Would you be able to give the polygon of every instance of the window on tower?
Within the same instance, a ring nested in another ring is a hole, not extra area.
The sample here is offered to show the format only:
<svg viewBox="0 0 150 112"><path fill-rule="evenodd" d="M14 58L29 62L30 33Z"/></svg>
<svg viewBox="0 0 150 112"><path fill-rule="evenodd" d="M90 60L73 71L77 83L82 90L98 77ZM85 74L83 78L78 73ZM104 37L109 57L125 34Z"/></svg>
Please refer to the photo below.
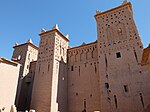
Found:
<svg viewBox="0 0 150 112"><path fill-rule="evenodd" d="M116 53L116 58L121 58L121 53L119 52Z"/></svg>
<svg viewBox="0 0 150 112"><path fill-rule="evenodd" d="M73 71L73 66L71 66L71 71Z"/></svg>

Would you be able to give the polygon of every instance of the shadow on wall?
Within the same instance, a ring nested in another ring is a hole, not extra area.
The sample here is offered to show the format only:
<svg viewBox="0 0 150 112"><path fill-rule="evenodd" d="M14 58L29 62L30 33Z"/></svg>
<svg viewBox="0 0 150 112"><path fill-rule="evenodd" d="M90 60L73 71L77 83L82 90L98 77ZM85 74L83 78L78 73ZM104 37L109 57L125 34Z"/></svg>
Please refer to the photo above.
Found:
<svg viewBox="0 0 150 112"><path fill-rule="evenodd" d="M59 62L58 78L58 88L57 93L58 91L57 96L58 110L58 111L63 112L67 112L67 65L64 61L62 57L61 60Z"/></svg>
<svg viewBox="0 0 150 112"><path fill-rule="evenodd" d="M32 90L33 86L34 78L35 73L30 72L22 79L22 83L21 90L19 103L17 109L19 111L23 111L31 109L30 108L31 98L32 94Z"/></svg>

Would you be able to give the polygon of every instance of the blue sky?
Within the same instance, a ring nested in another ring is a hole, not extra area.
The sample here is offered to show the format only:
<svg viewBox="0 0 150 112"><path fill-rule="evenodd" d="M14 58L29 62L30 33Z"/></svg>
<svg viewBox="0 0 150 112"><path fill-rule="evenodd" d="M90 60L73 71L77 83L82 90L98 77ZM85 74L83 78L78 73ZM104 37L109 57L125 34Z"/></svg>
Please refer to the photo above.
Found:
<svg viewBox="0 0 150 112"><path fill-rule="evenodd" d="M94 18L95 12L97 10L104 11L110 9L119 5L124 1L122 0L1 0L0 3L0 42L1 40L0 49L0 57L4 57L10 59L12 55L13 50L12 46L16 43L14 42L22 43L26 42L31 37L33 41L38 47L39 43L39 39L40 39L38 35L43 27L47 30L51 29L56 23L59 24L59 29L65 34L69 34L70 42L70 46L76 46L82 44L82 42L84 42L88 43L96 40L97 36L96 27L96 22ZM134 13L134 17L142 40L145 48L150 42L150 35L149 31L150 21L150 0L129 0L132 4Z"/></svg>

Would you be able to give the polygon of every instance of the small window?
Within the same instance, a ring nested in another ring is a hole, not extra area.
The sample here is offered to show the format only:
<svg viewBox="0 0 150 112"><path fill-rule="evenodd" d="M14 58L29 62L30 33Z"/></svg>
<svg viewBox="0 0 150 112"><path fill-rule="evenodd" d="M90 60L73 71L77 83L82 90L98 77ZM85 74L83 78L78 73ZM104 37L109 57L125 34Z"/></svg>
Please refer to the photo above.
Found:
<svg viewBox="0 0 150 112"><path fill-rule="evenodd" d="M28 56L28 60L30 60L30 53Z"/></svg>
<svg viewBox="0 0 150 112"><path fill-rule="evenodd" d="M50 64L48 62L48 72L50 68Z"/></svg>
<svg viewBox="0 0 150 112"><path fill-rule="evenodd" d="M76 96L78 96L78 93L76 93Z"/></svg>
<svg viewBox="0 0 150 112"><path fill-rule="evenodd" d="M29 69L29 65L27 65L27 69Z"/></svg>
<svg viewBox="0 0 150 112"><path fill-rule="evenodd" d="M71 66L71 71L73 71L73 66Z"/></svg>
<svg viewBox="0 0 150 112"><path fill-rule="evenodd" d="M108 90L109 88L109 84L107 83L105 83L105 86Z"/></svg>
<svg viewBox="0 0 150 112"><path fill-rule="evenodd" d="M128 86L126 85L124 85L124 91L127 92L128 92Z"/></svg>
<svg viewBox="0 0 150 112"><path fill-rule="evenodd" d="M116 53L116 58L121 58L121 53L119 52Z"/></svg>

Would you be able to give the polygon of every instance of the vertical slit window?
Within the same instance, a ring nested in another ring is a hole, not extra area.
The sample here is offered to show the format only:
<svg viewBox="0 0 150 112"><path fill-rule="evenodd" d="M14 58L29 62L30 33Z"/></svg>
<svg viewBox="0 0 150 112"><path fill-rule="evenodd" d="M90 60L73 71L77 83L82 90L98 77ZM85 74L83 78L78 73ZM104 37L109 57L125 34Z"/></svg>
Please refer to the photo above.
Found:
<svg viewBox="0 0 150 112"><path fill-rule="evenodd" d="M108 90L109 88L109 84L107 83L105 83L105 86Z"/></svg>
<svg viewBox="0 0 150 112"><path fill-rule="evenodd" d="M80 65L79 67L79 77L80 75Z"/></svg>
<svg viewBox="0 0 150 112"><path fill-rule="evenodd" d="M83 112L86 112L86 99L84 99L84 108Z"/></svg>
<svg viewBox="0 0 150 112"><path fill-rule="evenodd" d="M106 68L106 72L107 70L108 64L106 54L105 53L105 58Z"/></svg>
<svg viewBox="0 0 150 112"><path fill-rule="evenodd" d="M117 98L115 94L114 97L116 109L118 107L117 100Z"/></svg>
<svg viewBox="0 0 150 112"><path fill-rule="evenodd" d="M127 92L128 92L128 86L126 85L124 85L124 91Z"/></svg>
<svg viewBox="0 0 150 112"><path fill-rule="evenodd" d="M138 59L136 51L134 49L134 53L137 63L138 61Z"/></svg>
<svg viewBox="0 0 150 112"><path fill-rule="evenodd" d="M73 71L74 70L72 65L71 67L71 71Z"/></svg>
<svg viewBox="0 0 150 112"><path fill-rule="evenodd" d="M95 65L95 74L97 72L97 68L95 63L94 67Z"/></svg>
<svg viewBox="0 0 150 112"><path fill-rule="evenodd" d="M144 102L143 98L142 93L140 93L140 97L143 108L144 108Z"/></svg>
<svg viewBox="0 0 150 112"><path fill-rule="evenodd" d="M48 63L48 72L50 68L50 63Z"/></svg>

